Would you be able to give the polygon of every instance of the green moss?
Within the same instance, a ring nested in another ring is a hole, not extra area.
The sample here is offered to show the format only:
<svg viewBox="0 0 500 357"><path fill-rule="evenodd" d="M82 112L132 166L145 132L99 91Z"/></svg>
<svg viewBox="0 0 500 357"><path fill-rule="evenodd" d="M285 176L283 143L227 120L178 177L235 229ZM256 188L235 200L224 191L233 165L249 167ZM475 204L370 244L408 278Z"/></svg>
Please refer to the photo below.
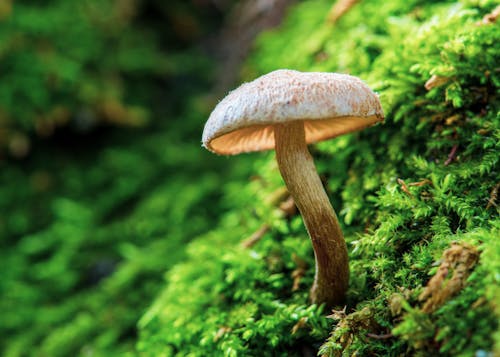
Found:
<svg viewBox="0 0 500 357"><path fill-rule="evenodd" d="M480 351L498 351L498 242L498 208L490 195L498 181L500 119L498 98L500 47L498 25L477 23L494 7L494 2L449 2L395 1L390 4L367 0L359 3L335 26L326 25L323 20L331 1L306 1L295 6L281 27L260 37L244 72L250 78L277 68L347 72L360 76L379 92L386 115L386 124L317 145L313 149L318 168L327 182L333 205L340 214L350 253L351 278L346 314L335 312L332 319L325 317L329 312L308 304L307 296L314 272L312 252L299 216L288 217L276 211L268 197L282 186L272 155L256 156L255 181L245 185L238 183L227 187L227 198L233 208L218 227L189 245L187 261L177 265L167 275L166 288L140 322L139 350L145 355L288 355L320 352L325 355L456 355L471 356ZM436 270L442 255L452 242L465 242L477 248L481 254L463 288L451 295L434 311L425 313L419 296ZM265 222L272 228L250 249L239 248L239 243ZM297 268L297 256L307 264L297 291L292 291ZM434 74L442 79L441 85L426 90L425 84Z"/></svg>
<svg viewBox="0 0 500 357"><path fill-rule="evenodd" d="M4 69L0 83L0 311L0 352L1 356L136 355L241 356L340 355L470 355L500 352L499 314L499 262L498 169L500 125L498 96L500 43L498 24L478 24L497 4L488 0L439 1L361 1L333 26L324 23L331 0L312 0L296 3L280 27L261 35L242 72L247 80L282 67L306 70L349 72L366 80L381 95L387 123L311 147L314 157L344 229L349 248L351 276L347 305L330 312L307 301L314 273L313 251L298 213L279 207L287 197L272 154L219 158L199 148L200 129L210 110L205 97L213 67L198 50L189 49L189 41L207 32L214 20L192 2L150 0L137 2L52 0L49 7L32 1L0 5L0 67ZM479 255L469 268L452 264L440 290L446 299L431 309L426 307L431 299L422 294L435 276L439 278L447 250L465 245ZM266 232L248 248L241 246L255 232ZM189 21L189 33L172 25Z"/></svg>
<svg viewBox="0 0 500 357"><path fill-rule="evenodd" d="M165 270L183 258L185 242L213 227L223 209L216 201L220 178L235 174L226 164L223 171L212 156L199 149L198 126L209 111L204 94L208 87L212 66L205 56L190 56L190 49L177 53L178 41L174 35L161 44L173 50L166 52L157 38L158 28L141 23L141 12L156 2L82 1L53 0L49 2L30 1L14 2L11 13L3 14L10 1L0 3L0 215L0 321L0 356L121 356L134 354L137 322L160 288ZM179 79L185 71L194 71L189 81ZM126 121L136 116L152 119L146 122ZM169 31L168 22L163 21L160 29ZM181 61L183 70L169 67ZM176 92L168 90L175 84ZM205 27L200 19L200 29Z"/></svg>

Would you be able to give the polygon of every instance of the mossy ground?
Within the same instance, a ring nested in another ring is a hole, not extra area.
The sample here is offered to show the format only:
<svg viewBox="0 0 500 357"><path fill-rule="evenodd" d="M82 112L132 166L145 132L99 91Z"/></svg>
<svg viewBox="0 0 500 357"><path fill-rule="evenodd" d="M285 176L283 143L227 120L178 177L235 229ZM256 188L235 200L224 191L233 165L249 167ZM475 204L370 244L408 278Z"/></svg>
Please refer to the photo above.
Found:
<svg viewBox="0 0 500 357"><path fill-rule="evenodd" d="M85 0L81 2L61 0L12 2L0 2L0 352L1 356L212 356L375 355L468 356L500 353L499 313L500 232L499 207L499 106L500 21L489 16L498 4L489 0L439 1L360 1L334 25L325 23L332 0L306 0L293 5L280 28L261 34L241 73L247 81L277 68L345 72L359 76L380 94L386 116L385 124L310 147L316 163L343 227L349 249L351 275L347 303L331 311L309 303L308 294L314 274L313 252L301 220L287 196L272 153L220 158L200 148L201 129L213 105L206 99L215 71L199 43L201 34L211 33L222 15L203 6L213 2Z"/></svg>
<svg viewBox="0 0 500 357"><path fill-rule="evenodd" d="M379 2L366 0L359 3L334 25L324 23L331 1L304 1L293 8L280 28L261 35L243 71L248 79L278 68L346 72L359 76L380 94L386 116L385 124L314 146L312 151L335 208L339 212L349 249L351 274L347 305L332 312L308 303L308 292L313 276L313 254L299 215L284 212L273 198L283 188L272 154L252 155L254 174L248 183L227 184L225 199L232 208L216 227L187 246L187 259L168 271L165 289L141 320L139 349L144 356L171 355L207 356L346 355L416 355L471 356L500 350L498 330L500 224L497 197L500 124L498 90L500 82L500 33L497 23L482 20L496 7L493 1L434 2L410 1ZM265 224L269 229L249 248L239 244Z"/></svg>

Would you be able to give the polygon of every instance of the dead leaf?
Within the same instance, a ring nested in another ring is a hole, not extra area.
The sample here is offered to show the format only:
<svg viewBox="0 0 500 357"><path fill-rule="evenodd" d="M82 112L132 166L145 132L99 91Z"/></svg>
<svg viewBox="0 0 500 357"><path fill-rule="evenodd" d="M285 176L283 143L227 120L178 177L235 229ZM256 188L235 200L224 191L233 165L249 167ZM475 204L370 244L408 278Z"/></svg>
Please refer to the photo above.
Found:
<svg viewBox="0 0 500 357"><path fill-rule="evenodd" d="M419 301L425 301L422 310L423 312L430 313L434 311L441 306L464 287L467 279L478 260L479 256L478 250L472 245L465 243L452 243L452 246L444 252L441 259L442 261L435 275L429 281L423 292L419 296Z"/></svg>

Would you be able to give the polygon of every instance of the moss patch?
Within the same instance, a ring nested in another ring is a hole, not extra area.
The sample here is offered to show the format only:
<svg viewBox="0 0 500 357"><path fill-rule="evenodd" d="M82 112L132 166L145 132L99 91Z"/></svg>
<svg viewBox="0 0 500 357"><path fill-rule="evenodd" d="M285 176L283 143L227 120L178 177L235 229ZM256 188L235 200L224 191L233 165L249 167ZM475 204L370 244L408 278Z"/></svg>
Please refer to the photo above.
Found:
<svg viewBox="0 0 500 357"><path fill-rule="evenodd" d="M286 214L272 203L273 194L283 186L272 154L257 156L253 180L245 185L239 183L227 186L226 199L233 208L213 231L199 238L188 247L188 260L173 268L167 275L166 288L140 322L139 350L145 355L235 356L246 355L299 355L320 353L327 356L346 355L473 355L479 351L498 351L498 305L499 209L494 189L498 184L499 139L500 129L498 90L499 85L500 39L498 24L482 21L494 8L494 1L431 2L413 1L382 2L365 0L356 5L333 26L324 23L331 1L307 1L294 6L282 27L261 36L244 70L245 76L251 78L278 68L346 72L360 76L379 92L387 118L385 124L317 145L312 149L319 169L326 182L334 207L340 214L350 253L351 278L347 307L333 312L308 304L308 292L314 272L312 251L299 216ZM474 259L450 264L446 275L442 269L451 250L457 247L473 252ZM241 247L240 242L265 224L271 228L250 248ZM429 302L446 283L459 279L452 293L443 295L429 307ZM301 265L301 274L294 273Z"/></svg>

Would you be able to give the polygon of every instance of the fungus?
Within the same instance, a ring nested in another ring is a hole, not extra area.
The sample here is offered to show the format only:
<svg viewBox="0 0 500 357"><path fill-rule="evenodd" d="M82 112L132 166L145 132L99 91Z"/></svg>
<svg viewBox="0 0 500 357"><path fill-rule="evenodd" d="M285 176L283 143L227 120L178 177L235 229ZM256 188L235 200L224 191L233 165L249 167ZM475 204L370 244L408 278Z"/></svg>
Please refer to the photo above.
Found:
<svg viewBox="0 0 500 357"><path fill-rule="evenodd" d="M348 285L349 273L347 248L338 220L320 180L307 145L365 128L383 120L383 112L377 95L358 78L343 74L313 72L305 73L292 70L277 70L242 85L230 93L215 107L204 128L202 139L204 147L217 154L227 155L275 149L278 166L283 179L301 214L313 245L316 264L314 283L311 289L311 302L331 306L343 303Z"/></svg>

